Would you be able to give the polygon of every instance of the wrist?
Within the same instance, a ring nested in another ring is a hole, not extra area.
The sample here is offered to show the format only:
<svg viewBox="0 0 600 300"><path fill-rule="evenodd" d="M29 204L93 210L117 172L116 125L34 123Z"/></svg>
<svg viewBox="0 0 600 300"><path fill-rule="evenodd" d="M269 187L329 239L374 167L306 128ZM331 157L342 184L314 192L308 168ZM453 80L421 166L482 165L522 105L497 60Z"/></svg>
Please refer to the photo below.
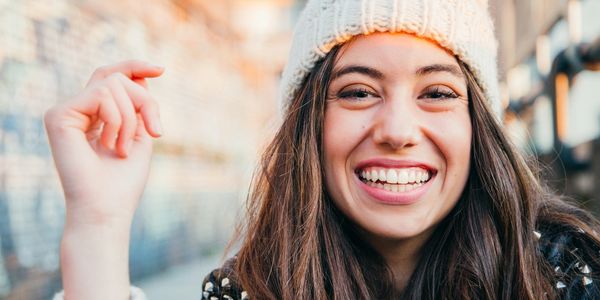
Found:
<svg viewBox="0 0 600 300"><path fill-rule="evenodd" d="M122 222L116 222L97 224L92 223L72 222L67 218L63 232L61 244L62 247L82 247L86 245L92 245L99 247L98 250L106 249L106 251L110 250L112 252L117 251L128 251L130 234L130 223Z"/></svg>
<svg viewBox="0 0 600 300"><path fill-rule="evenodd" d="M105 208L101 209L97 208L90 208L88 203L81 204L77 201L67 200L66 214L65 219L65 230L79 228L86 230L101 230L106 232L113 231L129 231L135 212L126 209L112 208ZM104 200L93 200L99 202Z"/></svg>
<svg viewBox="0 0 600 300"><path fill-rule="evenodd" d="M68 299L128 299L129 283L129 272L128 265L130 226L122 223L113 223L93 224L83 223L69 224L70 220L67 219L61 245L60 255L61 259L61 268L65 293Z"/></svg>

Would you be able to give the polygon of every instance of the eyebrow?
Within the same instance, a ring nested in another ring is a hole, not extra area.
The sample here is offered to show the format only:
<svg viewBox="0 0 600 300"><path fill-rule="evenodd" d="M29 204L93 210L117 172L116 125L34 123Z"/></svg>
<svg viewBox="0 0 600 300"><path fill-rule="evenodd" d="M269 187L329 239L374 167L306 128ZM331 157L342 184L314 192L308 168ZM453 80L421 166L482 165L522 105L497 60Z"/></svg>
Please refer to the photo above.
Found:
<svg viewBox="0 0 600 300"><path fill-rule="evenodd" d="M345 66L338 70L334 70L333 74L331 78L332 81L337 78L350 73L357 73L362 74L375 79L384 79L384 74L380 71L371 67L360 65L351 65L349 66ZM465 78L464 74L457 66L448 64L434 64L421 67L414 73L420 77L433 73L444 72L448 73L462 79Z"/></svg>
<svg viewBox="0 0 600 300"><path fill-rule="evenodd" d="M430 65L419 68L416 72L417 76L421 77L432 73L442 72L446 72L451 74L457 77L462 79L466 77L464 76L463 72L460 69L460 68L454 65L446 64L432 64L434 65Z"/></svg>
<svg viewBox="0 0 600 300"><path fill-rule="evenodd" d="M384 76L382 72L373 68L365 66L357 65L350 65L334 71L331 80L333 80L344 75L351 73L357 73L362 74L375 79L380 79L384 78Z"/></svg>

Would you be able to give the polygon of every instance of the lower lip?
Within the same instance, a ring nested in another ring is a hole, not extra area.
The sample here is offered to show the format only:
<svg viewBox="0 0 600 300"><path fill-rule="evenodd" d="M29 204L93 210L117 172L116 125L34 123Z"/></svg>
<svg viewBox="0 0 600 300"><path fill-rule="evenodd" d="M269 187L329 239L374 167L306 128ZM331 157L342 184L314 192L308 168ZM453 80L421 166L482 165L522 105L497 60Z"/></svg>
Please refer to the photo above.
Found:
<svg viewBox="0 0 600 300"><path fill-rule="evenodd" d="M395 205L407 205L412 204L418 202L421 198L427 191L430 187L435 177L436 176L432 176L426 183L421 186L414 189L408 192L393 192L369 186L360 179L358 175L355 177L358 182L358 185L368 194L378 202Z"/></svg>

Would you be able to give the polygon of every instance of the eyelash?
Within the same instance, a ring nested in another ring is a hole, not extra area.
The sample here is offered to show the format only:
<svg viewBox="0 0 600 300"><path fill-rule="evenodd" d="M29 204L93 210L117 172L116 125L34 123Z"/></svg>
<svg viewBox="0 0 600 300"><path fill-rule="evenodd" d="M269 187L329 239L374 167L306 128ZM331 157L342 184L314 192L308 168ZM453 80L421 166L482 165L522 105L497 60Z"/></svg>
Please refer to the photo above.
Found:
<svg viewBox="0 0 600 300"><path fill-rule="evenodd" d="M458 94L451 90L446 90L437 86L432 88L431 88L422 95L417 98L422 99L436 99L440 101L443 100L449 100L459 98L461 97ZM342 99L359 101L364 99L369 96L380 97L370 91L364 88L357 88L338 93L337 97Z"/></svg>
<svg viewBox="0 0 600 300"><path fill-rule="evenodd" d="M451 90L446 90L436 86L425 92L424 96L419 96L419 99L427 98L428 99L432 99L449 100L459 98L458 94ZM434 95L437 97L432 97ZM428 97L423 97L426 96Z"/></svg>
<svg viewBox="0 0 600 300"><path fill-rule="evenodd" d="M338 98L347 99L347 100L351 99L358 100L367 98L368 96L372 96L377 97L375 94L368 90L363 88L355 88L357 89L353 89L345 91L341 91L337 96ZM358 97L359 92L360 93L364 97Z"/></svg>

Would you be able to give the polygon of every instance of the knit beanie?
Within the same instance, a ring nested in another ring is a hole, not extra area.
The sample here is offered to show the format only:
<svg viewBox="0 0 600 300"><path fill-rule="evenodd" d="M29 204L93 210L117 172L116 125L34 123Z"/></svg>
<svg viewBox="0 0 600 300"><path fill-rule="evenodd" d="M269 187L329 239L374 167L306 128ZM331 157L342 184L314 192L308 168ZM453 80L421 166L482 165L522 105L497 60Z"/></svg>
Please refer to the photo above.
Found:
<svg viewBox="0 0 600 300"><path fill-rule="evenodd" d="M341 44L358 35L365 35L377 32L406 33L432 40L455 55L468 66L483 91L489 103L496 113L500 115L501 107L497 74L497 42L494 35L494 25L488 10L487 0L309 0L299 18L294 33L289 59L282 75L280 90L281 108L286 111L300 86L318 61L324 57L334 46Z"/></svg>

